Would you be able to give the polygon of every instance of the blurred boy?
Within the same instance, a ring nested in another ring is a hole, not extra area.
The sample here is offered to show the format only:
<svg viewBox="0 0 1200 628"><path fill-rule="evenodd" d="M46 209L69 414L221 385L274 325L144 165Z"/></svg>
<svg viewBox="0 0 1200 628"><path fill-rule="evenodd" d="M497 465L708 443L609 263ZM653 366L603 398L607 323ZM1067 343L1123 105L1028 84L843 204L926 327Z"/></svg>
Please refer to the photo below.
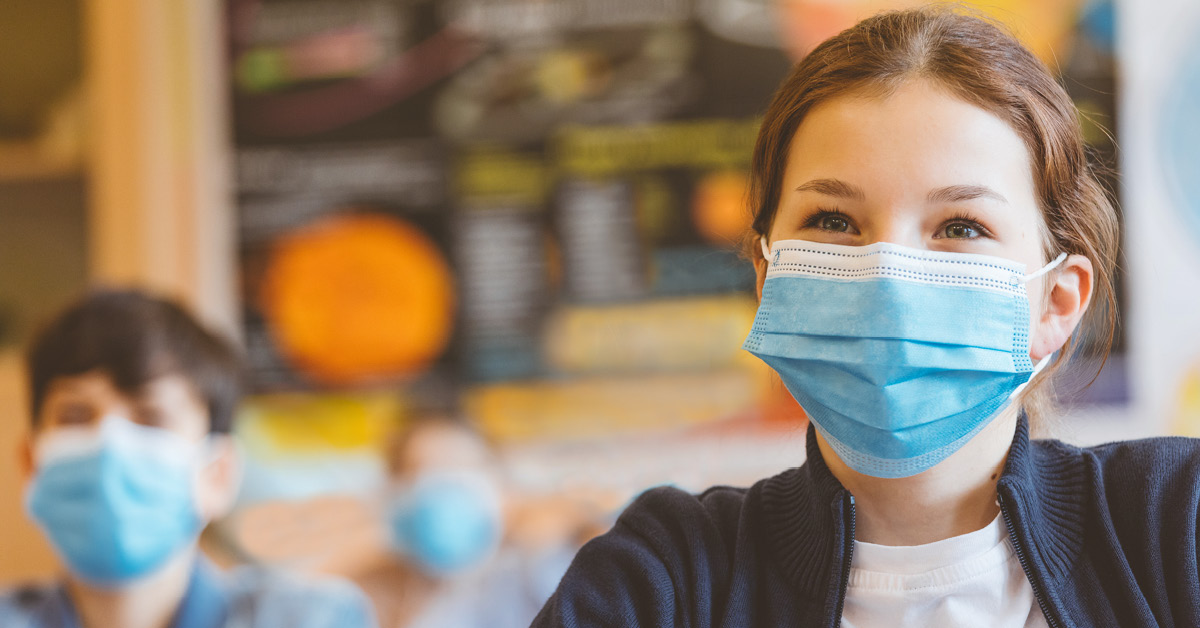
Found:
<svg viewBox="0 0 1200 628"><path fill-rule="evenodd" d="M239 395L240 365L233 349L174 304L133 292L96 292L64 312L38 336L27 354L32 403L32 433L23 450L27 509L64 562L67 572L59 585L0 593L0 626L28 628L85 628L352 627L376 625L363 596L348 584L304 582L250 567L223 574L197 552L197 539L207 523L229 512L236 496L239 462L229 433Z"/></svg>

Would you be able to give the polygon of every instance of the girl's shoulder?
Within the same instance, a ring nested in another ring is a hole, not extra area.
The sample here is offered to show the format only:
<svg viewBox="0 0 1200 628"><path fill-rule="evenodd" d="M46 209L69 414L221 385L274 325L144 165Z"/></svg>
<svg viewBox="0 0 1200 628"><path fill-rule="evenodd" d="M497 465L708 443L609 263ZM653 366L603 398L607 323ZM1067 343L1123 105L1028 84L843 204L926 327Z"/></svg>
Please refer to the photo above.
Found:
<svg viewBox="0 0 1200 628"><path fill-rule="evenodd" d="M1043 458L1076 459L1111 480L1134 479L1167 479L1179 476L1200 475L1200 439L1180 436L1165 436L1111 442L1085 447L1071 445L1058 440L1041 440L1033 441Z"/></svg>
<svg viewBox="0 0 1200 628"><path fill-rule="evenodd" d="M711 487L699 493L694 493L672 486L661 486L648 489L632 500L619 517L615 527L639 532L655 538L662 539L683 535L699 534L706 537L710 543L735 532L749 495L755 489L720 485ZM687 539L674 539L684 545L690 545Z"/></svg>
<svg viewBox="0 0 1200 628"><path fill-rule="evenodd" d="M1087 447L1080 447L1054 440L1035 440L1040 466L1071 467L1083 490L1089 493L1093 504L1109 511L1118 520L1128 514L1139 529L1157 513L1174 512L1168 519L1177 520L1186 519L1189 527L1193 526L1200 510L1200 439L1184 437L1169 436L1111 442Z"/></svg>
<svg viewBox="0 0 1200 628"><path fill-rule="evenodd" d="M589 541L578 552L556 590L533 623L534 627L595 626L668 626L692 624L692 618L705 617L710 595L722 595L730 568L730 547L735 542L737 517L747 490L721 487L694 494L668 485L646 490L628 504L609 531Z"/></svg>

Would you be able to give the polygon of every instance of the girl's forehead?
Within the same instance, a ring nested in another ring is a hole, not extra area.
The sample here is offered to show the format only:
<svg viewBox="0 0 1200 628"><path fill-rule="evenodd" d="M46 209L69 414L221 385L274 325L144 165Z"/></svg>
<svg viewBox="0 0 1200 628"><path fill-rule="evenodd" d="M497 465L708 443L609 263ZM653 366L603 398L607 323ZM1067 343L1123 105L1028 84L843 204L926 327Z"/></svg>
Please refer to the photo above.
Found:
<svg viewBox="0 0 1200 628"><path fill-rule="evenodd" d="M856 92L832 98L814 106L807 114L792 139L784 177L852 178L869 192L873 186L886 189L901 186L923 194L929 189L950 185L981 184L1030 201L1034 200L1034 184L1029 152L1022 138L1003 120L987 110L960 99L935 83L920 80L907 83L885 95ZM794 187L793 182L785 180L785 186Z"/></svg>

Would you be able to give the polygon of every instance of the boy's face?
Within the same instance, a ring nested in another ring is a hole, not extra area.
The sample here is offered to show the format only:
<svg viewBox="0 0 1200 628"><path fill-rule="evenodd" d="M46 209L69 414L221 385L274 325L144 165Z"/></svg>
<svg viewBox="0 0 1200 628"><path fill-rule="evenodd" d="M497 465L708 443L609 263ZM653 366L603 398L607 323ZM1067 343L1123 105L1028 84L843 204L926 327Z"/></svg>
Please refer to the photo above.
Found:
<svg viewBox="0 0 1200 628"><path fill-rule="evenodd" d="M36 426L30 438L25 444L22 457L27 480L32 478L37 466L34 456L38 442L54 431L62 428L97 426L106 416L118 416L142 425L170 431L198 445L208 436L210 422L207 404L185 377L175 374L160 376L148 382L132 395L119 390L105 371L100 369L73 376L60 377L51 381L41 407ZM236 496L239 475L232 440L225 435L215 435L212 439L212 457L196 479L195 494L197 511L206 522L228 513Z"/></svg>

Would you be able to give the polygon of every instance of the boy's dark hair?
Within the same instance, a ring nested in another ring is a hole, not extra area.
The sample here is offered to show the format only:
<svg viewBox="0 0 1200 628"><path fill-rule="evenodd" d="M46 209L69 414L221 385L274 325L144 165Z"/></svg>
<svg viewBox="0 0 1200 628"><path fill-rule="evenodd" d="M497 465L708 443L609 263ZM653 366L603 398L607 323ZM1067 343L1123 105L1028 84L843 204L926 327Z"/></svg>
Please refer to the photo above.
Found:
<svg viewBox="0 0 1200 628"><path fill-rule="evenodd" d="M89 294L54 318L36 337L26 357L30 378L32 423L37 427L42 406L51 383L57 378L79 375L95 369L104 369L120 392L133 395L156 377L178 374L188 380L208 407L210 433L229 433L240 394L241 368L239 356L230 343L200 324L177 304L136 291L99 290Z"/></svg>

